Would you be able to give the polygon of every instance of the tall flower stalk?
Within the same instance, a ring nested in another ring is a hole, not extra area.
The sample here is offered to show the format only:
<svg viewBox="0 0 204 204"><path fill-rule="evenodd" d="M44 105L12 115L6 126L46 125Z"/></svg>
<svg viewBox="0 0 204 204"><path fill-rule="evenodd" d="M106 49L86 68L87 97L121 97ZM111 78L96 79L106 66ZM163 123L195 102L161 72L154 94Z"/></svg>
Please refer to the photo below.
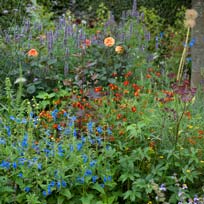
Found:
<svg viewBox="0 0 204 204"><path fill-rule="evenodd" d="M177 81L180 81L182 77L183 69L186 57L187 47L188 49L187 45L189 40L190 33L190 29L194 27L196 24L196 22L195 21L198 16L198 14L196 10L192 9L187 9L186 11L185 18L185 22L184 20L185 25L187 28L187 30L185 42L183 51L179 65L177 76Z"/></svg>

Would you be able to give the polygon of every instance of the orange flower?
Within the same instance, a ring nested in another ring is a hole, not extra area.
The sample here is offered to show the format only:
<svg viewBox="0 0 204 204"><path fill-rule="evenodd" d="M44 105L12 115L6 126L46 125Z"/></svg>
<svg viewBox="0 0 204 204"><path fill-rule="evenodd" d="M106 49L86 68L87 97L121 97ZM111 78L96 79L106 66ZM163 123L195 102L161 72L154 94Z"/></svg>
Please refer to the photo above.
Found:
<svg viewBox="0 0 204 204"><path fill-rule="evenodd" d="M138 90L134 92L134 96L137 96L135 97L139 96L139 94L140 90Z"/></svg>
<svg viewBox="0 0 204 204"><path fill-rule="evenodd" d="M124 48L121 46L116 46L115 48L115 52L119 54L122 54L124 52Z"/></svg>
<svg viewBox="0 0 204 204"><path fill-rule="evenodd" d="M38 55L38 53L36 49L30 49L28 52L28 56L30 56L37 57Z"/></svg>
<svg viewBox="0 0 204 204"><path fill-rule="evenodd" d="M161 75L161 73L160 72L156 72L155 76L156 75L158 77L162 76Z"/></svg>
<svg viewBox="0 0 204 204"><path fill-rule="evenodd" d="M52 125L53 129L57 129L58 128L58 124L54 124Z"/></svg>
<svg viewBox="0 0 204 204"><path fill-rule="evenodd" d="M115 39L111 37L108 37L104 39L104 45L108 47L112 47L115 43Z"/></svg>
<svg viewBox="0 0 204 204"><path fill-rule="evenodd" d="M136 112L137 110L135 106L134 106L131 108L132 112Z"/></svg>
<svg viewBox="0 0 204 204"><path fill-rule="evenodd" d="M99 87L95 87L94 90L95 92L99 92L102 91L102 87L101 86Z"/></svg>
<svg viewBox="0 0 204 204"><path fill-rule="evenodd" d="M84 42L87 47L89 47L91 44L91 40L87 39L85 39L85 42Z"/></svg>
<svg viewBox="0 0 204 204"><path fill-rule="evenodd" d="M132 72L130 71L125 74L125 78L127 78L131 76L132 74Z"/></svg>

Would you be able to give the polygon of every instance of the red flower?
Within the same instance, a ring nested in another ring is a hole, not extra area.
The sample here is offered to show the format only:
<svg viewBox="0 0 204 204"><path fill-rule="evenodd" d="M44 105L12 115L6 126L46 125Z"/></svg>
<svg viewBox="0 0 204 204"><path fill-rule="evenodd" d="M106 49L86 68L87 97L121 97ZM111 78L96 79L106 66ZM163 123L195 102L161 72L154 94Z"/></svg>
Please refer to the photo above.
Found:
<svg viewBox="0 0 204 204"><path fill-rule="evenodd" d="M129 81L124 81L123 85L124 83L124 87L125 86L129 85Z"/></svg>
<svg viewBox="0 0 204 204"><path fill-rule="evenodd" d="M125 78L127 78L132 75L132 72L130 71L125 74Z"/></svg>

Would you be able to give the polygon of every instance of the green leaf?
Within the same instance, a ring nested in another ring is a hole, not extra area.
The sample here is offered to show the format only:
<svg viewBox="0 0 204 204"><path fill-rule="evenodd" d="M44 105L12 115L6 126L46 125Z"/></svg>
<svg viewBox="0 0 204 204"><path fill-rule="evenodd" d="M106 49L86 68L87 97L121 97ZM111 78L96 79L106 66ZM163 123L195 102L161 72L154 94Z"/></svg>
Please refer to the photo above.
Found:
<svg viewBox="0 0 204 204"><path fill-rule="evenodd" d="M57 199L57 204L63 204L63 203L65 199L63 196L58 196Z"/></svg>
<svg viewBox="0 0 204 204"><path fill-rule="evenodd" d="M72 196L71 192L67 189L64 189L60 191L60 194L66 197L67 199L71 199L72 197Z"/></svg>
<svg viewBox="0 0 204 204"><path fill-rule="evenodd" d="M55 64L57 61L57 59L52 59L48 60L48 63L46 64L50 65Z"/></svg>
<svg viewBox="0 0 204 204"><path fill-rule="evenodd" d="M97 183L93 185L95 186L91 187L96 190L102 194L105 194L105 192L103 188L104 187L102 187Z"/></svg>
<svg viewBox="0 0 204 204"><path fill-rule="evenodd" d="M83 197L80 199L82 202L82 204L90 204L94 196L91 194L87 194L87 195Z"/></svg>

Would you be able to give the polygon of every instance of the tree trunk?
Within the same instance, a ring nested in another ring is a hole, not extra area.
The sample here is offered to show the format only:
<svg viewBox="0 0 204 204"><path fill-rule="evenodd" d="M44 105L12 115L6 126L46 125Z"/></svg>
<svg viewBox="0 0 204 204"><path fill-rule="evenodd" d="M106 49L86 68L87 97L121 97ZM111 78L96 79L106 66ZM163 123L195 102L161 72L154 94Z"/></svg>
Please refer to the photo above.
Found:
<svg viewBox="0 0 204 204"><path fill-rule="evenodd" d="M195 40L195 44L194 45L191 49L192 61L191 80L191 87L194 88L198 88L200 84L201 85L204 86L204 0L192 0L192 8L195 9L198 13L198 17L196 20L196 24L194 28L192 30L192 36Z"/></svg>

